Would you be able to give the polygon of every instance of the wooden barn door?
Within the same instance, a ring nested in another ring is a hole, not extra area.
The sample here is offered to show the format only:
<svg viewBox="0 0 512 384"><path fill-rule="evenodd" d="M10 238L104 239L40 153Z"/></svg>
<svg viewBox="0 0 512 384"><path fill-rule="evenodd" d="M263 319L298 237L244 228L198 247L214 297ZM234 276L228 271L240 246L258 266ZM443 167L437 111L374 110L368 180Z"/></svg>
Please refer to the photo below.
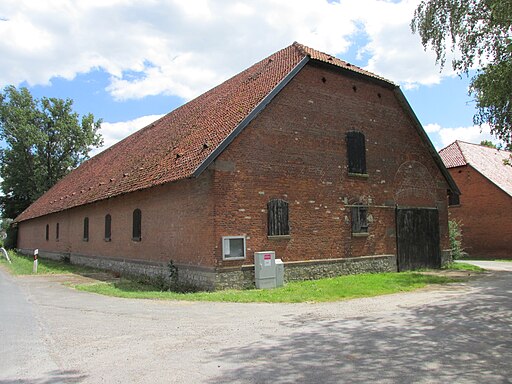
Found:
<svg viewBox="0 0 512 384"><path fill-rule="evenodd" d="M437 209L419 208L397 208L396 214L397 234L397 247L398 271L413 270L423 268L440 268L441 264L439 228L439 217Z"/></svg>

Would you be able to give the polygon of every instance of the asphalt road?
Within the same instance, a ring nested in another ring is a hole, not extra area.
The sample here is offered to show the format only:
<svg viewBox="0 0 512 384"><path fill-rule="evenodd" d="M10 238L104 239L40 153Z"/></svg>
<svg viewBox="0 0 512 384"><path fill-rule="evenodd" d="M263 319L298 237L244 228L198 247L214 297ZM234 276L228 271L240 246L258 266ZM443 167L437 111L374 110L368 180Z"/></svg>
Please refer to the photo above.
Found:
<svg viewBox="0 0 512 384"><path fill-rule="evenodd" d="M240 304L175 302L111 298L72 290L61 283L62 277L12 277L0 270L0 384L15 383L318 383L509 383L512 376L512 273L496 271L468 283L432 288L415 292L324 304Z"/></svg>

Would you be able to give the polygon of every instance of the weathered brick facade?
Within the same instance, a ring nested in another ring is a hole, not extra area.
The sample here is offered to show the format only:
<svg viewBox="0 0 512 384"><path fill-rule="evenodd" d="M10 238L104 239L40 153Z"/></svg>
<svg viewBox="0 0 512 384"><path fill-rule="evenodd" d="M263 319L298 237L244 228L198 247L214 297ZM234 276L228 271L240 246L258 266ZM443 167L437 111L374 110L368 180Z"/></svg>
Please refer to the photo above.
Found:
<svg viewBox="0 0 512 384"><path fill-rule="evenodd" d="M506 164L512 156L512 152L457 140L439 152L442 159L459 188L461 192L460 200L452 200L449 209L450 219L455 220L461 225L462 235L462 246L465 252L475 258L512 258L512 167Z"/></svg>
<svg viewBox="0 0 512 384"><path fill-rule="evenodd" d="M273 250L285 261L311 260L371 255L396 254L395 223L395 206L439 207L441 215L442 248L447 248L446 234L447 218L446 195L447 185L437 166L392 91L363 80L342 76L326 68L307 66L294 79L219 157L215 171L214 193L217 198L215 219L217 250L221 249L220 236L247 234L250 251ZM282 198L290 203L290 239L268 240L266 230L267 220L266 205L270 198ZM362 130L366 138L368 177L348 175L345 134L348 130ZM372 220L368 237L352 237L349 205L359 202L367 203ZM242 264L242 261L221 261L220 252L216 254L220 265Z"/></svg>
<svg viewBox="0 0 512 384"><path fill-rule="evenodd" d="M123 273L165 274L167 261L172 260L178 267L180 280L209 289L252 286L253 282L253 255L255 251L273 250L285 262L285 279L314 278L357 271L396 270L396 249L395 210L397 206L438 208L440 221L441 249L448 249L446 193L450 186L432 152L432 145L418 131L418 125L412 113L399 97L394 85L317 62L311 62L302 68L292 79L199 176L126 194L20 222L18 247L28 252L38 247L42 255L68 255L71 261L116 270ZM288 201L290 234L276 239L267 237L267 202L275 197ZM348 175L346 133L355 130L365 134L367 175ZM222 236L242 235L246 237L246 258L242 260L222 260ZM369 234L354 236L351 229L351 207L359 202L368 207ZM142 241L132 241L132 211L137 208L142 211ZM106 213L112 216L112 241L104 241L104 222ZM89 217L89 241L83 241L83 219ZM50 229L49 240L45 240L45 227L48 223ZM54 238L57 222L60 228L59 239Z"/></svg>
<svg viewBox="0 0 512 384"><path fill-rule="evenodd" d="M460 205L450 207L449 212L450 219L456 220L462 224L462 244L464 251L474 258L512 258L512 198L471 166L470 165L449 169L452 176L461 189Z"/></svg>

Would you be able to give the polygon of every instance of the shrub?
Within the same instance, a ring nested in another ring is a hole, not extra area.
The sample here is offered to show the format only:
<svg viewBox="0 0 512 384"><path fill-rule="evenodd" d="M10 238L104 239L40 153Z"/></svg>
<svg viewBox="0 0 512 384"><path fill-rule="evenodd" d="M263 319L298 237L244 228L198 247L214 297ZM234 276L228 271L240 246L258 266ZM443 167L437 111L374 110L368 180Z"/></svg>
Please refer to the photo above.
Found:
<svg viewBox="0 0 512 384"><path fill-rule="evenodd" d="M455 220L451 220L448 222L449 230L449 238L452 255L453 260L461 259L463 255L462 238L462 222Z"/></svg>

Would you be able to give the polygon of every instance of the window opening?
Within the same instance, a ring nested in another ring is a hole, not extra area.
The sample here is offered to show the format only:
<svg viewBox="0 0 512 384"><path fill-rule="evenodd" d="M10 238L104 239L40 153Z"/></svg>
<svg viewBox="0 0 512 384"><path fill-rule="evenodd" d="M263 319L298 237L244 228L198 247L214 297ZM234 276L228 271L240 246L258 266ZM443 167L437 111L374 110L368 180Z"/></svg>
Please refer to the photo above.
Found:
<svg viewBox="0 0 512 384"><path fill-rule="evenodd" d="M84 241L88 241L89 239L89 218L87 217L85 217L83 223L83 239Z"/></svg>
<svg viewBox="0 0 512 384"><path fill-rule="evenodd" d="M111 215L109 214L108 213L105 217L105 230L104 239L107 241L111 241Z"/></svg>
<svg viewBox="0 0 512 384"><path fill-rule="evenodd" d="M367 174L366 163L365 138L364 134L360 132L353 131L351 132L347 132L347 143L348 165L348 172L358 174Z"/></svg>
<svg viewBox="0 0 512 384"><path fill-rule="evenodd" d="M289 214L288 203L281 199L273 199L268 202L267 206L268 216L268 236L280 236L289 235Z"/></svg>
<svg viewBox="0 0 512 384"><path fill-rule="evenodd" d="M222 239L222 243L223 259L228 260L245 259L246 255L246 241L245 236L223 236Z"/></svg>
<svg viewBox="0 0 512 384"><path fill-rule="evenodd" d="M132 240L137 241L141 241L141 210L136 208L133 212L133 216L132 235Z"/></svg>
<svg viewBox="0 0 512 384"><path fill-rule="evenodd" d="M357 206L351 208L352 214L352 233L368 233L368 206Z"/></svg>
<svg viewBox="0 0 512 384"><path fill-rule="evenodd" d="M449 206L461 205L460 204L460 195L449 190L448 193L448 200Z"/></svg>

